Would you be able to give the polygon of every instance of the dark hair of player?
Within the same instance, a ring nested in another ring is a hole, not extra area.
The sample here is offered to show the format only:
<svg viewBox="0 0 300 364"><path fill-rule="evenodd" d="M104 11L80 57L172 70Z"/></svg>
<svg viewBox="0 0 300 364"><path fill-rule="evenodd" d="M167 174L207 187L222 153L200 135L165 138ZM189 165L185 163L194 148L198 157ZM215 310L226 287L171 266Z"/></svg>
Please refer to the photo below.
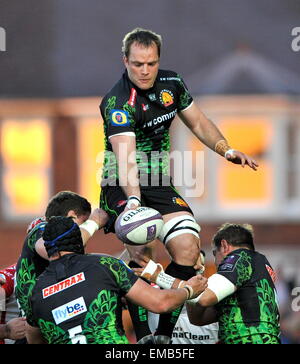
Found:
<svg viewBox="0 0 300 364"><path fill-rule="evenodd" d="M56 194L50 201L47 207L45 215L48 221L52 216L67 216L68 212L72 210L77 214L77 216L87 215L91 213L91 206L89 202L83 197L73 192L69 191L63 191Z"/></svg>
<svg viewBox="0 0 300 364"><path fill-rule="evenodd" d="M245 225L239 224L233 224L227 223L222 225L217 232L213 238L213 243L218 250L221 246L221 240L225 240L231 245L235 247L244 247L249 249L255 251L253 229L251 225L243 224Z"/></svg>
<svg viewBox="0 0 300 364"><path fill-rule="evenodd" d="M160 57L162 42L162 37L159 35L150 30L148 30L140 28L137 28L126 34L123 40L123 44L122 51L124 55L128 58L130 53L130 49L131 45L135 42L146 47L147 48L151 46L154 42L156 44L158 52L158 56Z"/></svg>

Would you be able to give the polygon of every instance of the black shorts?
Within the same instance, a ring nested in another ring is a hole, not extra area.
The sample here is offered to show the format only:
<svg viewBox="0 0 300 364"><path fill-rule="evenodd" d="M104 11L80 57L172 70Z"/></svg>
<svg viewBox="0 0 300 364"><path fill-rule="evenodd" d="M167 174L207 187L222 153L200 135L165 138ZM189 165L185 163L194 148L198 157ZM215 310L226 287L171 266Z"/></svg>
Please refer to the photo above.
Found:
<svg viewBox="0 0 300 364"><path fill-rule="evenodd" d="M141 194L142 206L146 206L154 209L158 211L163 215L181 211L193 214L193 212L185 201L176 190L174 186L150 187L141 186ZM121 187L117 186L103 186L101 192L100 203L100 207L107 212L110 218L107 224L104 228L105 233L115 232L114 225L117 218L124 210L127 203L127 198Z"/></svg>

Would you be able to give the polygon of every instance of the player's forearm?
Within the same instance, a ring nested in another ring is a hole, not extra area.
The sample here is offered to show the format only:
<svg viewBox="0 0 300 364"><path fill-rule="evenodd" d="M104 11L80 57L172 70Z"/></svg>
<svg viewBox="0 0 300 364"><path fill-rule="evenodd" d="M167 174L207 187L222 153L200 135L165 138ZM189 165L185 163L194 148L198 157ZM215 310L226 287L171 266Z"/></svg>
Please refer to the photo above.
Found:
<svg viewBox="0 0 300 364"><path fill-rule="evenodd" d="M143 307L152 312L157 313L164 313L172 311L183 304L186 300L190 298L192 293L190 288L183 288L176 290L160 290L152 287L143 281L144 280L139 279L130 290L125 297L135 304Z"/></svg>
<svg viewBox="0 0 300 364"><path fill-rule="evenodd" d="M199 108L194 102L191 107L184 111L179 115L182 120L185 124L201 142L214 151L216 151L216 144L221 140L225 140L225 138L221 132L215 124L210 120L206 116ZM221 150L216 152L224 156L228 148L225 152L221 151Z"/></svg>
<svg viewBox="0 0 300 364"><path fill-rule="evenodd" d="M176 309L185 303L188 297L187 298L187 293L186 289L181 288L183 289L171 290L161 290L158 292L156 292L160 295L158 296L159 300L156 309L156 313L165 313L174 311Z"/></svg>
<svg viewBox="0 0 300 364"><path fill-rule="evenodd" d="M223 156L224 156L226 151L230 149L230 147L226 148L227 149L223 151L222 149L216 150L216 147L221 140L225 141L226 145L228 145L225 138L221 132L213 122L205 117L203 117L200 122L199 122L195 128L191 129L195 136L204 144L212 150Z"/></svg>
<svg viewBox="0 0 300 364"><path fill-rule="evenodd" d="M124 192L127 197L132 196L137 196L140 200L141 196L140 187L140 183L138 175L138 167L136 162L126 163L127 162L121 160L118 164L119 179L119 183Z"/></svg>
<svg viewBox="0 0 300 364"><path fill-rule="evenodd" d="M187 293L185 289L176 289L178 290L174 291L166 290L161 292L164 293L163 303L164 301L164 311L162 312L170 312L174 310L183 304L184 304L188 297L187 298Z"/></svg>
<svg viewBox="0 0 300 364"><path fill-rule="evenodd" d="M117 136L112 138L111 137L111 142L113 150L115 154L117 162L119 183L127 197L134 195L140 199L141 195L140 190L140 183L138 175L138 167L136 159L136 147L135 138L126 136Z"/></svg>

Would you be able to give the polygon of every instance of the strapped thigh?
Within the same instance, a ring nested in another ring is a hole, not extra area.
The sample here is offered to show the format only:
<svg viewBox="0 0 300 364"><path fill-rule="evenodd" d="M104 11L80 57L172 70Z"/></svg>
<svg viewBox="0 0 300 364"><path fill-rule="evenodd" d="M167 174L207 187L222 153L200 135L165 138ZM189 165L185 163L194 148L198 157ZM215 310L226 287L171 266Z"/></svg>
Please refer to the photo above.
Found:
<svg viewBox="0 0 300 364"><path fill-rule="evenodd" d="M199 233L201 230L201 228L197 223L193 216L189 215L182 215L174 218L165 223L162 229L162 231L159 237L160 240L165 244L166 244L172 239L180 235L185 234L192 234L198 238L199 238Z"/></svg>

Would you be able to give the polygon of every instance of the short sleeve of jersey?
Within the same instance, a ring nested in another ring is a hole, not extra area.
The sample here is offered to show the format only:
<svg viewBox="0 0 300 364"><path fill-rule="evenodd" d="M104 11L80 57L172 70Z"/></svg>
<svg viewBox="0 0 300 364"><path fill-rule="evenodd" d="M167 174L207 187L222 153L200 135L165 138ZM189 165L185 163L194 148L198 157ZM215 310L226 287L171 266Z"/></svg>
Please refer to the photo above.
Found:
<svg viewBox="0 0 300 364"><path fill-rule="evenodd" d="M122 291L123 295L126 295L139 278L134 274L134 273L124 262L113 257L110 257L104 256L100 258L100 264L104 265L107 269L108 268L114 279L116 283L118 288Z"/></svg>
<svg viewBox="0 0 300 364"><path fill-rule="evenodd" d="M134 127L133 129L134 119L134 110L125 100L124 103L118 101L116 96L111 96L113 97L108 97L103 100L100 106L101 113L104 123L105 133L108 138L114 135L124 133L134 133Z"/></svg>
<svg viewBox="0 0 300 364"><path fill-rule="evenodd" d="M189 107L192 104L193 100L192 96L191 96L185 83L180 75L178 75L178 79L179 95L179 99L178 112L183 111Z"/></svg>
<svg viewBox="0 0 300 364"><path fill-rule="evenodd" d="M226 257L219 266L217 273L223 276L233 283L238 289L245 284L245 283L251 279L253 271L252 264L252 259L251 255L247 254L247 252L243 250L242 252L234 253Z"/></svg>

